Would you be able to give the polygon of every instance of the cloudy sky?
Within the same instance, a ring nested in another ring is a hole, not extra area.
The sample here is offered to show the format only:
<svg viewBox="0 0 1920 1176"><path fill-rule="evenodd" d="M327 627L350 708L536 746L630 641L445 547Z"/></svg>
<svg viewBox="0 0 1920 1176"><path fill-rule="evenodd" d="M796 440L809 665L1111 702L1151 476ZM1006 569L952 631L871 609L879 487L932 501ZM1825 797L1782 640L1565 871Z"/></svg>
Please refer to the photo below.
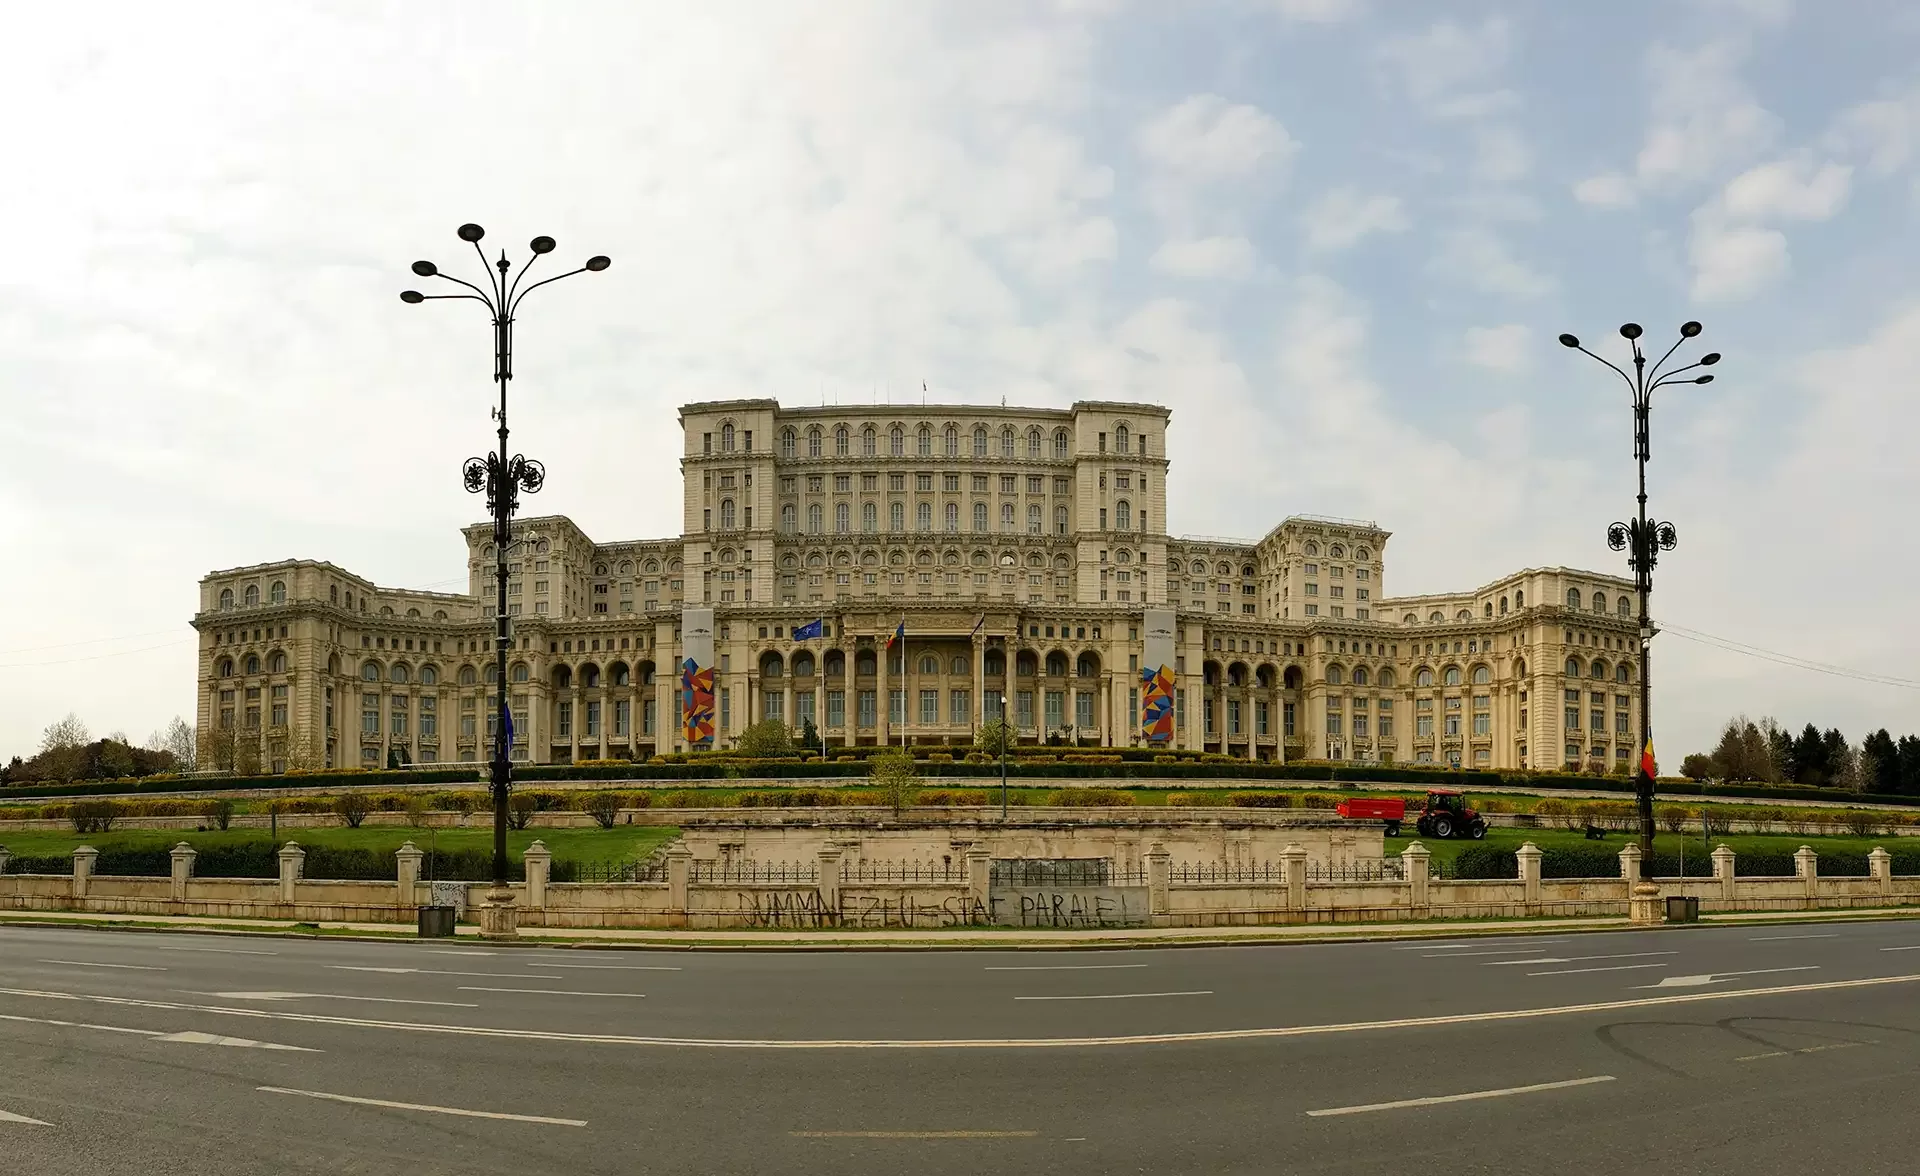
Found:
<svg viewBox="0 0 1920 1176"><path fill-rule="evenodd" d="M1616 376L1553 343L1562 330L1618 353L1617 324L1637 318L1659 339L1694 317L1726 358L1712 387L1664 391L1655 411L1653 506L1683 540L1658 571L1661 647L1655 664L1663 760L1696 748L1735 710L1859 731L1919 729L1911 529L1920 326L1914 263L1920 185L1920 21L1901 0L1613 0L1260 0L1010 3L90 3L15 8L0 56L0 104L10 111L0 294L0 537L10 558L0 652L0 752L30 752L43 726L68 711L137 739L192 706L195 581L208 570L291 557L325 558L388 585L456 590L465 580L457 528L478 516L457 471L488 439L488 329L478 306L405 307L415 257L460 264L454 226L477 220L502 244L552 233L565 259L608 252L614 268L541 291L518 335L515 445L547 460L551 483L535 504L609 540L677 531L676 404L735 395L865 404L880 399L1066 404L1078 398L1147 399L1173 406L1171 529L1252 538L1289 512L1372 518L1393 531L1386 585L1395 594L1468 588L1525 565L1626 570L1604 544L1605 524L1633 509L1629 407ZM1794 658L1891 677L1887 683L1817 672Z"/></svg>

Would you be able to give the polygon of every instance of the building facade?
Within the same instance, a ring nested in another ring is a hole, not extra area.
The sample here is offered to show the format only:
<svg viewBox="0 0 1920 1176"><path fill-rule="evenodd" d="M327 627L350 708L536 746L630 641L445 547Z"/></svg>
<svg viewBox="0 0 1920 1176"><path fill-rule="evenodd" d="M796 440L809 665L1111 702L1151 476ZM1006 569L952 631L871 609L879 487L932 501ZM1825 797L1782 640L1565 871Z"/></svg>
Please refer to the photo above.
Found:
<svg viewBox="0 0 1920 1176"><path fill-rule="evenodd" d="M1296 515L1252 543L1166 533L1168 409L1148 404L1081 402L1066 410L959 406L790 408L765 399L683 406L683 526L678 537L598 543L563 516L515 521L508 598L514 620L507 690L520 762L562 762L686 751L679 686L690 618L711 629L716 745L764 717L816 732L825 745L969 744L982 721L1005 714L1026 740L1138 746L1148 620L1170 632L1175 747L1256 759L1311 758L1503 768L1629 765L1639 727L1637 628L1628 580L1566 568L1528 568L1464 593L1393 598L1384 580L1388 532L1369 522ZM390 759L485 763L491 740L494 547L490 522L465 529L468 594L386 589L326 562L296 560L213 572L200 582L199 724L266 768L378 766Z"/></svg>

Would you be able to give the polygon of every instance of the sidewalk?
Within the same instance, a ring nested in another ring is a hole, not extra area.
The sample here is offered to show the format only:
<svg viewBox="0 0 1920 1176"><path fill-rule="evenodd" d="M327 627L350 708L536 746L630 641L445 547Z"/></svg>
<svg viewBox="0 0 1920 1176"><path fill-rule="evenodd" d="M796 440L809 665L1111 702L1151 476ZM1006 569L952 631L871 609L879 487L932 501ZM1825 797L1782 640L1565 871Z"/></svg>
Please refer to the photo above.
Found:
<svg viewBox="0 0 1920 1176"><path fill-rule="evenodd" d="M1053 950L1256 945L1458 938L1579 931L1637 931L1624 917L1438 921L1281 926L1145 928L1063 931L966 928L947 930L791 931L526 928L519 938L523 944L618 949L681 950ZM121 930L390 941L416 940L413 930L405 924L279 921L55 912L0 911L0 934L9 926L58 926ZM1920 917L1920 909L1905 907L1823 911L1730 913L1702 916L1700 926L1805 923ZM455 938L462 943L483 943L477 927L461 925Z"/></svg>

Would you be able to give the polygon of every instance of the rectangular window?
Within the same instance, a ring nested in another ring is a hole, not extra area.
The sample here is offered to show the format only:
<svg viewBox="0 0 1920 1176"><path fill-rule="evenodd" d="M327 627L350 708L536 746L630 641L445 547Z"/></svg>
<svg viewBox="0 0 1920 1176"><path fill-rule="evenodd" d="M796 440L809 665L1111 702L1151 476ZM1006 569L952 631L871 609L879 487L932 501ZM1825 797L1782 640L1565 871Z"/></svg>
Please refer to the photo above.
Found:
<svg viewBox="0 0 1920 1176"><path fill-rule="evenodd" d="M1629 711L1618 711L1615 716L1616 722L1616 735L1631 735Z"/></svg>
<svg viewBox="0 0 1920 1176"><path fill-rule="evenodd" d="M795 711L794 726L797 731L803 731L806 724L817 722L814 691L795 691Z"/></svg>
<svg viewBox="0 0 1920 1176"><path fill-rule="evenodd" d="M1295 702L1282 702L1282 730L1284 738L1291 738L1295 736L1296 713Z"/></svg>
<svg viewBox="0 0 1920 1176"><path fill-rule="evenodd" d="M1485 736L1490 735L1490 715L1486 713L1475 713L1473 719L1473 735L1478 736Z"/></svg>
<svg viewBox="0 0 1920 1176"><path fill-rule="evenodd" d="M1050 731L1059 730L1064 724L1064 692L1057 690L1047 690L1044 695L1046 728Z"/></svg>
<svg viewBox="0 0 1920 1176"><path fill-rule="evenodd" d="M641 734L648 736L656 735L656 699L643 699L642 703L641 718Z"/></svg>
<svg viewBox="0 0 1920 1176"><path fill-rule="evenodd" d="M1175 720L1176 732L1186 730L1185 694L1184 689L1176 688L1175 697Z"/></svg>
<svg viewBox="0 0 1920 1176"><path fill-rule="evenodd" d="M1216 718L1214 708L1214 698L1211 693L1203 695L1203 731L1210 736L1216 732Z"/></svg>
<svg viewBox="0 0 1920 1176"><path fill-rule="evenodd" d="M1390 740L1394 734L1393 717L1391 711L1391 701L1386 699L1380 699L1377 704L1379 712L1377 716L1377 729L1378 737L1383 741Z"/></svg>
<svg viewBox="0 0 1920 1176"><path fill-rule="evenodd" d="M1565 725L1567 729L1578 731L1580 724L1580 716L1578 707L1568 707L1565 711Z"/></svg>
<svg viewBox="0 0 1920 1176"><path fill-rule="evenodd" d="M614 724L612 734L617 737L625 737L630 734L631 712L631 700L617 700L614 705Z"/></svg>
<svg viewBox="0 0 1920 1176"><path fill-rule="evenodd" d="M585 726L584 735L589 738L598 738L600 734L601 704L598 700L590 700L585 703Z"/></svg>
<svg viewBox="0 0 1920 1176"><path fill-rule="evenodd" d="M1355 713L1352 718L1352 735L1357 738L1365 738L1368 734L1368 728L1369 716L1364 713Z"/></svg>
<svg viewBox="0 0 1920 1176"><path fill-rule="evenodd" d="M1337 711L1329 711L1326 715L1326 732L1329 735L1337 736L1343 733L1344 720L1342 714Z"/></svg>
<svg viewBox="0 0 1920 1176"><path fill-rule="evenodd" d="M436 698L430 695L421 697L419 701L419 734L424 738L437 738L437 723Z"/></svg>
<svg viewBox="0 0 1920 1176"><path fill-rule="evenodd" d="M1260 736L1266 736L1270 735L1269 703L1263 700L1256 700L1254 709L1255 717L1255 733Z"/></svg>
<svg viewBox="0 0 1920 1176"><path fill-rule="evenodd" d="M1228 699L1227 704L1227 730L1229 735L1236 736L1241 735L1241 701L1237 699Z"/></svg>
<svg viewBox="0 0 1920 1176"><path fill-rule="evenodd" d="M1605 711L1596 709L1590 712L1590 729L1596 733L1605 733Z"/></svg>
<svg viewBox="0 0 1920 1176"><path fill-rule="evenodd" d="M1431 715L1417 715L1416 720L1416 737L1429 740L1433 734L1433 719Z"/></svg>
<svg viewBox="0 0 1920 1176"><path fill-rule="evenodd" d="M841 728L845 726L845 690L828 690L826 701L826 725L830 728Z"/></svg>
<svg viewBox="0 0 1920 1176"><path fill-rule="evenodd" d="M379 717L379 695L370 693L363 695L362 704L362 733L367 734L379 734L380 730Z"/></svg>
<svg viewBox="0 0 1920 1176"><path fill-rule="evenodd" d="M767 690L762 692L763 704L762 720L784 720L784 691L774 690Z"/></svg>
<svg viewBox="0 0 1920 1176"><path fill-rule="evenodd" d="M889 690L889 720L890 724L897 727L904 721L905 698L903 689L895 688Z"/></svg>
<svg viewBox="0 0 1920 1176"><path fill-rule="evenodd" d="M931 473L920 473L916 475L916 490L923 492L928 492L932 490L932 477Z"/></svg>
<svg viewBox="0 0 1920 1176"><path fill-rule="evenodd" d="M1017 691L1015 699L1015 708L1016 726L1023 730L1031 730L1034 726L1034 718L1033 695L1032 691Z"/></svg>
<svg viewBox="0 0 1920 1176"><path fill-rule="evenodd" d="M471 714L463 714L460 721L460 736L463 741L471 741L475 738L476 726L476 716Z"/></svg>
<svg viewBox="0 0 1920 1176"><path fill-rule="evenodd" d="M1090 733L1097 729L1094 714L1094 694L1080 691L1076 696L1076 718L1075 725L1080 731Z"/></svg>
<svg viewBox="0 0 1920 1176"><path fill-rule="evenodd" d="M877 724L877 695L874 689L865 689L857 692L857 726L862 729L873 729Z"/></svg>
<svg viewBox="0 0 1920 1176"><path fill-rule="evenodd" d="M919 722L924 726L930 726L938 723L938 689L924 689L919 692Z"/></svg>
<svg viewBox="0 0 1920 1176"><path fill-rule="evenodd" d="M1318 605L1310 603L1304 606L1304 611L1306 616L1318 616Z"/></svg>
<svg viewBox="0 0 1920 1176"><path fill-rule="evenodd" d="M954 725L970 725L972 720L970 690L954 689L949 691L949 722Z"/></svg>
<svg viewBox="0 0 1920 1176"><path fill-rule="evenodd" d="M409 726L407 706L407 699L403 696L396 696L391 699L390 730L389 735L403 737L407 735Z"/></svg>
<svg viewBox="0 0 1920 1176"><path fill-rule="evenodd" d="M569 739L572 735L572 722L573 718L572 705L571 701L559 701L557 709L556 736Z"/></svg>

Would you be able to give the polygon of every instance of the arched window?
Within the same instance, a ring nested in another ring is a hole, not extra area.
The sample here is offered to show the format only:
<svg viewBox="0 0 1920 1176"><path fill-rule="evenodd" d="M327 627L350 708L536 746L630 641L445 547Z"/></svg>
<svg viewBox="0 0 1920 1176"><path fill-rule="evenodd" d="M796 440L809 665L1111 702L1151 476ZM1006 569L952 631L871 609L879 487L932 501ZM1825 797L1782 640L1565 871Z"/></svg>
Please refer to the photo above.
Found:
<svg viewBox="0 0 1920 1176"><path fill-rule="evenodd" d="M609 670L610 684L617 687L624 687L630 685L630 676L628 667L622 663L617 663Z"/></svg>
<svg viewBox="0 0 1920 1176"><path fill-rule="evenodd" d="M286 603L286 587L283 581L274 581L270 587L269 594L269 602L276 605Z"/></svg>
<svg viewBox="0 0 1920 1176"><path fill-rule="evenodd" d="M1015 432L1011 426L1003 426L1001 433L1001 456L1012 459L1016 454Z"/></svg>
<svg viewBox="0 0 1920 1176"><path fill-rule="evenodd" d="M219 607L223 610L230 610L234 607L235 599L234 594L231 588L226 588L221 591L219 598Z"/></svg>
<svg viewBox="0 0 1920 1176"><path fill-rule="evenodd" d="M1068 432L1062 428L1056 430L1053 437L1054 456L1063 458L1068 456L1069 448Z"/></svg>
<svg viewBox="0 0 1920 1176"><path fill-rule="evenodd" d="M822 529L822 519L823 513L821 505L816 503L808 505L807 512L807 531L811 534L819 534Z"/></svg>
<svg viewBox="0 0 1920 1176"><path fill-rule="evenodd" d="M1565 670L1566 677L1579 677L1581 674L1581 668L1578 659L1570 656L1566 661Z"/></svg>
<svg viewBox="0 0 1920 1176"><path fill-rule="evenodd" d="M1434 684L1434 675L1432 670L1428 668L1422 668L1416 672L1416 686L1422 688L1431 688Z"/></svg>
<svg viewBox="0 0 1920 1176"><path fill-rule="evenodd" d="M877 449L876 440L876 431L871 425L863 428L861 436L861 442L862 456L869 457L876 456Z"/></svg>
<svg viewBox="0 0 1920 1176"><path fill-rule="evenodd" d="M1509 601L1507 597L1503 595L1499 600L1499 613L1504 616L1509 610Z"/></svg>
<svg viewBox="0 0 1920 1176"><path fill-rule="evenodd" d="M1629 665L1623 662L1616 667L1616 682L1625 684L1631 681L1631 669Z"/></svg>
<svg viewBox="0 0 1920 1176"><path fill-rule="evenodd" d="M849 455L849 433L846 426L842 425L836 427L834 431L835 449L835 455L839 457L845 457Z"/></svg>
<svg viewBox="0 0 1920 1176"><path fill-rule="evenodd" d="M1352 673L1351 678L1353 686L1367 686L1369 679L1368 669L1361 667L1355 667Z"/></svg>
<svg viewBox="0 0 1920 1176"><path fill-rule="evenodd" d="M388 676L390 683L403 684L409 681L410 676L408 667L403 663L396 663L390 668Z"/></svg>
<svg viewBox="0 0 1920 1176"><path fill-rule="evenodd" d="M735 503L730 497L722 500L720 504L720 529L725 530L732 530L735 525Z"/></svg>
<svg viewBox="0 0 1920 1176"><path fill-rule="evenodd" d="M1010 503L1003 503L1001 513L1003 529L1010 531L1014 529L1015 521L1015 506Z"/></svg>
<svg viewBox="0 0 1920 1176"><path fill-rule="evenodd" d="M1027 434L1027 457L1036 459L1042 457L1042 432L1036 427L1032 427Z"/></svg>
<svg viewBox="0 0 1920 1176"><path fill-rule="evenodd" d="M260 597L258 585L249 585L245 588L244 595L244 602L246 606L250 608L258 606Z"/></svg>
<svg viewBox="0 0 1920 1176"><path fill-rule="evenodd" d="M786 460L790 460L796 457L796 433L790 428L782 431L780 438L780 445L781 457Z"/></svg>
<svg viewBox="0 0 1920 1176"><path fill-rule="evenodd" d="M988 435L984 426L976 425L972 432L972 452L974 457L983 458L988 456Z"/></svg>
<svg viewBox="0 0 1920 1176"><path fill-rule="evenodd" d="M380 665L372 660L368 660L361 666L361 678L366 681L378 681L381 676Z"/></svg>
<svg viewBox="0 0 1920 1176"><path fill-rule="evenodd" d="M273 674L285 674L287 667L287 658L283 651L274 651L269 657L267 664L267 672Z"/></svg>
<svg viewBox="0 0 1920 1176"><path fill-rule="evenodd" d="M1099 665L1097 657L1090 653L1082 653L1077 660L1075 670L1077 677L1097 677L1099 673Z"/></svg>
<svg viewBox="0 0 1920 1176"><path fill-rule="evenodd" d="M1443 681L1444 686L1456 686L1462 683L1462 672L1458 666L1449 666L1444 670Z"/></svg>
<svg viewBox="0 0 1920 1176"><path fill-rule="evenodd" d="M876 655L871 651L862 651L857 654L855 664L856 676L873 676L876 672Z"/></svg>
<svg viewBox="0 0 1920 1176"><path fill-rule="evenodd" d="M430 665L426 665L421 668L419 678L422 685L432 686L438 684L438 674L437 667Z"/></svg>
<svg viewBox="0 0 1920 1176"><path fill-rule="evenodd" d="M1129 432L1125 424L1116 425L1114 433L1115 452L1119 454L1129 454Z"/></svg>
<svg viewBox="0 0 1920 1176"><path fill-rule="evenodd" d="M1491 672L1489 667L1484 665L1475 666L1472 672L1472 683L1476 685L1486 685L1491 683Z"/></svg>
<svg viewBox="0 0 1920 1176"><path fill-rule="evenodd" d="M918 429L916 435L916 456L932 456L932 432L929 426L921 425Z"/></svg>
<svg viewBox="0 0 1920 1176"><path fill-rule="evenodd" d="M822 457L822 432L817 426L808 430L807 438L808 442L808 457L813 458Z"/></svg>
<svg viewBox="0 0 1920 1176"><path fill-rule="evenodd" d="M1379 671L1377 679L1377 684L1380 688L1389 689L1396 687L1397 683L1397 676L1391 668L1384 668Z"/></svg>
<svg viewBox="0 0 1920 1176"><path fill-rule="evenodd" d="M894 426L890 432L890 456L904 456L904 431L898 426Z"/></svg>
<svg viewBox="0 0 1920 1176"><path fill-rule="evenodd" d="M977 532L983 532L989 530L988 506L983 502L976 502L972 508L973 530Z"/></svg>
<svg viewBox="0 0 1920 1176"><path fill-rule="evenodd" d="M1038 504L1028 506L1028 532L1034 534L1039 534L1042 530L1042 509Z"/></svg>
<svg viewBox="0 0 1920 1176"><path fill-rule="evenodd" d="M1046 660L1046 675L1050 677L1063 677L1067 675L1068 669L1067 656L1062 652L1056 651L1049 654Z"/></svg>
<svg viewBox="0 0 1920 1176"><path fill-rule="evenodd" d="M950 674L957 677L969 676L971 669L970 661L966 656L956 655L950 662Z"/></svg>
<svg viewBox="0 0 1920 1176"><path fill-rule="evenodd" d="M1062 505L1055 508L1055 520L1057 533L1063 535L1068 534L1069 522L1069 512L1066 506Z"/></svg>
<svg viewBox="0 0 1920 1176"><path fill-rule="evenodd" d="M1325 682L1330 685L1340 685L1344 683L1344 669L1338 665L1328 666L1325 672Z"/></svg>
<svg viewBox="0 0 1920 1176"><path fill-rule="evenodd" d="M1623 595L1618 599L1617 606L1617 615L1623 618L1631 617L1631 606L1630 597Z"/></svg>
<svg viewBox="0 0 1920 1176"><path fill-rule="evenodd" d="M1456 615L1456 620L1463 621L1470 620L1470 611L1466 609L1459 609Z"/></svg>
<svg viewBox="0 0 1920 1176"><path fill-rule="evenodd" d="M233 676L234 664L230 658L223 658L217 663L216 670L216 676L220 678L227 678Z"/></svg>
<svg viewBox="0 0 1920 1176"><path fill-rule="evenodd" d="M261 664L257 655L248 655L245 660L244 667L245 674L250 675L258 675L261 670Z"/></svg>
<svg viewBox="0 0 1920 1176"><path fill-rule="evenodd" d="M1607 599L1604 593L1598 592L1594 592L1592 598L1592 612L1603 614L1607 611Z"/></svg>
<svg viewBox="0 0 1920 1176"><path fill-rule="evenodd" d="M797 508L792 504L784 504L781 509L781 530L785 533L792 534L797 528Z"/></svg>
<svg viewBox="0 0 1920 1176"><path fill-rule="evenodd" d="M1567 606L1576 610L1581 608L1582 604L1581 592L1576 588L1569 588L1567 591Z"/></svg>
<svg viewBox="0 0 1920 1176"><path fill-rule="evenodd" d="M1115 528L1119 530L1126 530L1131 529L1132 522L1131 507L1127 500L1122 499L1116 502L1115 511Z"/></svg>
<svg viewBox="0 0 1920 1176"><path fill-rule="evenodd" d="M1444 615L1440 610L1435 610L1429 615L1429 623L1440 623L1444 621Z"/></svg>
<svg viewBox="0 0 1920 1176"><path fill-rule="evenodd" d="M458 684L462 686L473 686L477 680L477 674L473 666L469 665L461 668L458 674Z"/></svg>
<svg viewBox="0 0 1920 1176"><path fill-rule="evenodd" d="M983 661L983 669L984 675L989 677L1004 676L1005 670L1004 655L997 651L990 651L985 654Z"/></svg>
<svg viewBox="0 0 1920 1176"><path fill-rule="evenodd" d="M1494 614L1492 601L1484 603L1484 617L1491 619Z"/></svg>
<svg viewBox="0 0 1920 1176"><path fill-rule="evenodd" d="M1590 676L1595 679L1604 680L1607 676L1607 664L1604 659L1595 659L1590 667Z"/></svg>
<svg viewBox="0 0 1920 1176"><path fill-rule="evenodd" d="M959 436L957 428L952 425L947 425L944 431L943 437L944 457L959 457Z"/></svg>
<svg viewBox="0 0 1920 1176"><path fill-rule="evenodd" d="M1516 610L1524 607L1524 591L1515 590L1514 599L1514 606Z"/></svg>
<svg viewBox="0 0 1920 1176"><path fill-rule="evenodd" d="M939 671L939 660L933 655L929 654L922 657L919 664L919 672L924 675L937 675Z"/></svg>
<svg viewBox="0 0 1920 1176"><path fill-rule="evenodd" d="M842 534L850 532L850 506L846 503L838 503L835 507L835 531Z"/></svg>
<svg viewBox="0 0 1920 1176"><path fill-rule="evenodd" d="M944 509L944 523L946 532L957 532L959 528L959 508L957 504L947 503Z"/></svg>
<svg viewBox="0 0 1920 1176"><path fill-rule="evenodd" d="M923 502L916 505L916 529L922 531L931 531L932 521L931 504Z"/></svg>
<svg viewBox="0 0 1920 1176"><path fill-rule="evenodd" d="M905 527L904 518L904 504L900 502L892 502L889 508L890 531L897 532L903 531Z"/></svg>
<svg viewBox="0 0 1920 1176"><path fill-rule="evenodd" d="M876 504L869 502L862 505L862 521L863 531L870 533L877 531L877 508Z"/></svg>
<svg viewBox="0 0 1920 1176"><path fill-rule="evenodd" d="M734 452L735 442L735 428L730 422L722 427L722 452Z"/></svg>

